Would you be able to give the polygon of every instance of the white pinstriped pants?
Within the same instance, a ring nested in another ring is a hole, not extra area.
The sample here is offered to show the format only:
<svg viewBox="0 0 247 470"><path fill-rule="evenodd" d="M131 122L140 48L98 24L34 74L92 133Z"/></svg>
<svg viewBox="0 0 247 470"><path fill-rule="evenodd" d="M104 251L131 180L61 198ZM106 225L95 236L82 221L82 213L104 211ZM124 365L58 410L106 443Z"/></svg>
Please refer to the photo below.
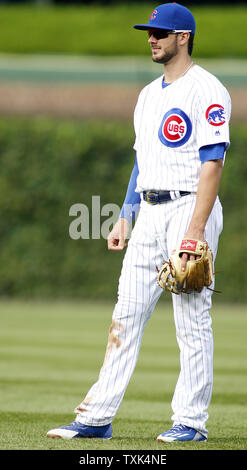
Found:
<svg viewBox="0 0 247 470"><path fill-rule="evenodd" d="M195 195L191 194L172 201L152 206L144 201L141 202L141 209L131 236L124 259L119 283L118 298L113 314L104 364L101 369L98 380L91 388L83 401L75 410L78 420L84 424L98 426L111 423L120 405L137 360L145 326L150 317L163 290L157 284L157 275L156 266L161 267L163 261L167 259L172 250L184 236L191 218L195 202ZM210 313L212 292L206 288L199 294L172 295L177 340L180 351L180 362L181 368L172 402L173 422L187 425L207 435L206 422L208 417L207 410L211 398L213 377L213 339ZM218 197L206 225L205 237L213 252L215 260L219 236L222 229L222 208Z"/></svg>

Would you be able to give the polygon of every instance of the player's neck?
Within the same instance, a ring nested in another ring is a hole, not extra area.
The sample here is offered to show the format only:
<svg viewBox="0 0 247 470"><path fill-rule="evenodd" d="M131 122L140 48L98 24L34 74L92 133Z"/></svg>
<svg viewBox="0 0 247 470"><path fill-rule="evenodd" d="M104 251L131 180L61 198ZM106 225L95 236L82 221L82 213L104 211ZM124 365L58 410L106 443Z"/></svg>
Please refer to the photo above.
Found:
<svg viewBox="0 0 247 470"><path fill-rule="evenodd" d="M171 83L175 81L179 78L184 75L189 71L193 64L193 63L190 56L186 57L182 60L173 60L168 63L164 65L164 79L165 83Z"/></svg>

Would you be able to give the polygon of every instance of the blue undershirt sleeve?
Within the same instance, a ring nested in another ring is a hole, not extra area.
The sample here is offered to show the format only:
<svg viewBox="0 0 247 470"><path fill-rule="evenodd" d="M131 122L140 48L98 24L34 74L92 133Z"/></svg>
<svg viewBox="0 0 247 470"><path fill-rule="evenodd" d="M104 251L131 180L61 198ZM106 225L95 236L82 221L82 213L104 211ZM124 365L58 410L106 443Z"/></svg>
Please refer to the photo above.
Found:
<svg viewBox="0 0 247 470"><path fill-rule="evenodd" d="M139 210L141 198L139 193L135 192L137 177L139 173L139 170L137 161L137 157L135 157L135 164L133 169L131 175L128 186L127 191L123 205L120 212L120 217L122 218L126 218L131 224L131 222L134 218L138 212Z"/></svg>
<svg viewBox="0 0 247 470"><path fill-rule="evenodd" d="M225 155L226 143L219 143L217 144L209 145L201 147L199 150L200 159L202 163L211 160L223 159Z"/></svg>

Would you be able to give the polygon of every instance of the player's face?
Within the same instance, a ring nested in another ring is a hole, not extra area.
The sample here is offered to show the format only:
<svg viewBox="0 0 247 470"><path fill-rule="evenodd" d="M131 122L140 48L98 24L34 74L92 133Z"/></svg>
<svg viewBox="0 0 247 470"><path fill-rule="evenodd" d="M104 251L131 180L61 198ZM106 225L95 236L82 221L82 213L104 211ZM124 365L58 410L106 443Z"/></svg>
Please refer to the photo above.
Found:
<svg viewBox="0 0 247 470"><path fill-rule="evenodd" d="M148 42L150 45L152 53L152 61L162 64L167 64L172 58L178 54L177 34L169 33L164 30L155 30L150 29L148 32L148 38L149 36Z"/></svg>

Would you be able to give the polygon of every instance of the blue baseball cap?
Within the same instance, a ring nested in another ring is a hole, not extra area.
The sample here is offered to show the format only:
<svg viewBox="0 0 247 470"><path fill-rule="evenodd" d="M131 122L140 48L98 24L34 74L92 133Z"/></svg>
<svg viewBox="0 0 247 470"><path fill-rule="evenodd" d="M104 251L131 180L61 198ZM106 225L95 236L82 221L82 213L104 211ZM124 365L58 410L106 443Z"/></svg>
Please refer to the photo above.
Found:
<svg viewBox="0 0 247 470"><path fill-rule="evenodd" d="M143 30L154 29L162 29L179 32L187 31L192 33L194 36L196 27L195 20L190 10L183 6L174 2L175 3L169 3L163 4L155 8L151 14L148 24L140 24L134 25L135 29Z"/></svg>

